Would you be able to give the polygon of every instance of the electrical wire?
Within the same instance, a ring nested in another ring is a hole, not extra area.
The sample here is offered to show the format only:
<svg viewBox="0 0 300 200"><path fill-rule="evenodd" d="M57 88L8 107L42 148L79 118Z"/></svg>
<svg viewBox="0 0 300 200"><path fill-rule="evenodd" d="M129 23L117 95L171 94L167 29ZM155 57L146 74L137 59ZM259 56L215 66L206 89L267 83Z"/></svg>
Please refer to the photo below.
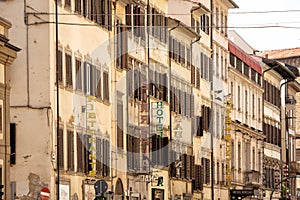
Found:
<svg viewBox="0 0 300 200"><path fill-rule="evenodd" d="M300 26L291 26L273 25L264 25L260 26L206 26L204 27L212 28L216 28L223 29L221 28L234 29L253 29L272 28L276 28L295 29L300 29ZM60 25L79 26L94 26L109 27L113 27L113 25L102 25L94 23L89 24L87 23L76 23L62 22L57 23ZM27 25L32 25L51 24L55 24L55 22L48 21L45 21L41 22L30 23ZM134 29L137 28L144 28L147 26L136 26L122 25L125 27ZM160 29L167 28L172 28L172 26L150 26L153 28L162 28ZM202 27L190 26L183 26L186 28L190 28L195 29L200 28Z"/></svg>

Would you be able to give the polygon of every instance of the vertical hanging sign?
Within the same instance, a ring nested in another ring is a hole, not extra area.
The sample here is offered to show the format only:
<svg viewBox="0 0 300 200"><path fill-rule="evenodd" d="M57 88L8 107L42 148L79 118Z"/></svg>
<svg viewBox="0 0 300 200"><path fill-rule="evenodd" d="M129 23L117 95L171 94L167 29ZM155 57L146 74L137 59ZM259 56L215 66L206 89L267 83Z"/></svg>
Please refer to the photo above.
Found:
<svg viewBox="0 0 300 200"><path fill-rule="evenodd" d="M232 159L232 139L231 135L232 127L232 121L230 116L232 109L232 102L231 98L227 98L226 101L226 106L225 127L225 133L226 151L226 183L228 187L231 187L232 177L232 173L231 169L232 169L231 163Z"/></svg>
<svg viewBox="0 0 300 200"><path fill-rule="evenodd" d="M159 135L157 136L161 138L163 137L164 117L163 102L152 102L151 105L152 118L154 122L153 134L155 135Z"/></svg>
<svg viewBox="0 0 300 200"><path fill-rule="evenodd" d="M148 150L147 146L149 145L149 106L148 102L149 100L147 94L147 83L143 82L142 82L140 91L141 93L141 98L142 104L141 102L140 117L140 127L141 133L142 153L142 167L143 171L147 171L145 170L149 169L149 163L148 158L149 160Z"/></svg>
<svg viewBox="0 0 300 200"><path fill-rule="evenodd" d="M88 146L88 166L89 176L96 176L96 129L97 131L96 124L96 114L94 106L95 97L89 96L87 97L86 112L87 125L86 127L88 138L88 142L87 140Z"/></svg>

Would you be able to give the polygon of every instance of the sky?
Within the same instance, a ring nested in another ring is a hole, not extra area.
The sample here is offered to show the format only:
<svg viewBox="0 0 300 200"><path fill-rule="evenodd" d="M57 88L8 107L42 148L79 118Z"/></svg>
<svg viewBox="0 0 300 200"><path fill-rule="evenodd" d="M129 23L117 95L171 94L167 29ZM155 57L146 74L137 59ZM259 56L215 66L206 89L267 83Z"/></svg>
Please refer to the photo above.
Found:
<svg viewBox="0 0 300 200"><path fill-rule="evenodd" d="M233 0L240 7L237 9L231 9L229 13L228 24L230 30L233 28L248 44L259 51L300 47L300 0ZM287 12L279 12L257 13L245 13L252 11L256 12L261 11L289 11ZM267 27L266 26L277 26L294 27L292 28ZM249 28L251 27L264 27L266 28Z"/></svg>

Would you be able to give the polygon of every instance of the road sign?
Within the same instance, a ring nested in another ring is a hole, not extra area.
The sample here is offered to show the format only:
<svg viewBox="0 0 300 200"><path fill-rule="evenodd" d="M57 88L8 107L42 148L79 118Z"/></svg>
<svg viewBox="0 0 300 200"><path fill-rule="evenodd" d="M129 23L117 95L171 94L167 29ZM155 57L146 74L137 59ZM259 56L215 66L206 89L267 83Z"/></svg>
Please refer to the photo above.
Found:
<svg viewBox="0 0 300 200"><path fill-rule="evenodd" d="M106 182L102 180L98 180L94 185L94 187L96 195L102 194L106 192L108 188L108 186Z"/></svg>
<svg viewBox="0 0 300 200"><path fill-rule="evenodd" d="M254 195L254 190L244 189L246 190L230 190L230 192L231 200L239 199L243 199L245 197Z"/></svg>
<svg viewBox="0 0 300 200"><path fill-rule="evenodd" d="M50 199L50 190L47 188L45 187L41 189L40 193L40 197L42 200L46 200Z"/></svg>

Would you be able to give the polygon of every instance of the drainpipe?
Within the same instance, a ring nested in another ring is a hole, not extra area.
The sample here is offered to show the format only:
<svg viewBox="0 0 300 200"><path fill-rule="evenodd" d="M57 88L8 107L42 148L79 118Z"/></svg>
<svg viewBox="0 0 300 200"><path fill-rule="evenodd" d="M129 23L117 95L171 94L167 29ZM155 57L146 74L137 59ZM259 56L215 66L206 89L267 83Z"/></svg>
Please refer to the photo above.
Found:
<svg viewBox="0 0 300 200"><path fill-rule="evenodd" d="M169 72L168 89L169 87L168 92L169 110L169 120L170 138L170 144L172 140L172 118L171 101L171 96L170 98L171 92L171 59L170 54L172 51L170 43L171 33L174 29L178 28L180 24L180 22L178 22L176 26L173 27L168 30L168 58ZM172 185L171 180L169 177L170 196L171 198L172 190Z"/></svg>
<svg viewBox="0 0 300 200"><path fill-rule="evenodd" d="M59 77L58 62L59 62L58 55L58 0L55 0L55 42L56 60L56 97L57 102L56 107L57 105L56 112L57 110L56 117L56 145L57 149L56 156L56 161L57 167L56 165L57 175L57 192L56 190L57 196L57 200L61 199L60 198L60 194L59 190L60 184L60 166L59 168L60 162L59 164L60 159L59 152L60 151L59 144L60 146L59 140L60 142L59 133L59 116L60 112L59 107L59 80L58 75Z"/></svg>

